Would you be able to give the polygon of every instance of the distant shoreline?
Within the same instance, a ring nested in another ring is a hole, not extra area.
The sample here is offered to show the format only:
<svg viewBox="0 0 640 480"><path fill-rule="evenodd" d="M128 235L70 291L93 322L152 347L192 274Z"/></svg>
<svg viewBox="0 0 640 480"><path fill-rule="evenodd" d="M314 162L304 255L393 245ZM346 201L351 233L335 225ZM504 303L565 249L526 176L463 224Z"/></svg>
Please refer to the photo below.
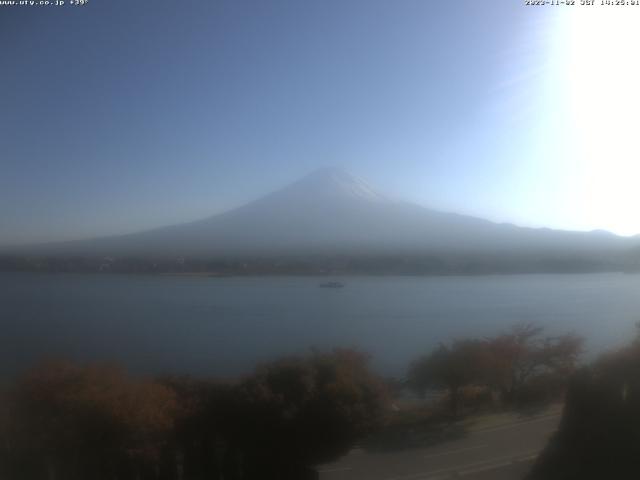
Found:
<svg viewBox="0 0 640 480"><path fill-rule="evenodd" d="M226 273L215 272L211 272L173 272L153 273L150 275L159 276L186 277L195 277L218 278L226 278L238 276Z"/></svg>
<svg viewBox="0 0 640 480"><path fill-rule="evenodd" d="M433 252L421 254L326 254L304 255L216 257L212 258L163 257L59 256L0 256L0 272L81 273L107 274L112 273L192 277L271 276L289 275L312 276L356 275L363 276L471 276L519 274L640 273L640 265L632 255L590 255L583 253L534 252L450 253Z"/></svg>
<svg viewBox="0 0 640 480"><path fill-rule="evenodd" d="M221 279L255 277L259 278L274 277L344 278L353 277L366 277L370 278L383 277L429 277L433 278L452 277L497 277L535 275L591 275L604 274L637 275L640 271L607 270L589 271L514 271L506 272L502 271L429 273L391 272L364 273L360 272L263 272L244 272L235 274L212 272L138 272L116 271L107 272L89 271L58 271L36 270L0 270L0 274L30 274L59 275L116 276L120 275L133 276L140 276L186 278L208 278Z"/></svg>

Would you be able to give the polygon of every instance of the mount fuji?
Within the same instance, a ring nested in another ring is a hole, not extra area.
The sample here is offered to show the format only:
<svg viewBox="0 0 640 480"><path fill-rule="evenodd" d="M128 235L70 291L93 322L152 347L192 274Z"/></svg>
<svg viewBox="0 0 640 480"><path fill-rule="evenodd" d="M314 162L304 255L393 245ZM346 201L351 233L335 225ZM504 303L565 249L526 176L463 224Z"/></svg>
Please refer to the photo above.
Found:
<svg viewBox="0 0 640 480"><path fill-rule="evenodd" d="M230 211L194 222L155 229L139 233L78 241L41 245L31 251L49 255L160 257L173 258L183 256L192 258L259 257L297 255L434 255L438 256L483 255L557 259L580 256L592 261L625 252L639 243L636 238L627 238L600 231L580 232L519 227L511 224L499 224L475 217L442 212L386 196L360 179L338 169L323 168L282 189Z"/></svg>

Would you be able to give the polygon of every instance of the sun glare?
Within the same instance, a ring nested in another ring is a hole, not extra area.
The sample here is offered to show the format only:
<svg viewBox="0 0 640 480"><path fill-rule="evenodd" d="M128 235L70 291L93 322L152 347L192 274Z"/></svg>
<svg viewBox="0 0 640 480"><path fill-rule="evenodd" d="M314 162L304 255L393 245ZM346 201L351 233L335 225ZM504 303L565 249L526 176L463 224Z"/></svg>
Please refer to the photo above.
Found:
<svg viewBox="0 0 640 480"><path fill-rule="evenodd" d="M640 7L618 8L611 6L574 8L566 13L561 24L560 63L564 86L561 101L564 105L569 122L567 135L577 168L573 182L579 187L584 224L606 228L621 234L640 233L640 216L636 210L640 200L640 87L640 62L637 49L640 45Z"/></svg>

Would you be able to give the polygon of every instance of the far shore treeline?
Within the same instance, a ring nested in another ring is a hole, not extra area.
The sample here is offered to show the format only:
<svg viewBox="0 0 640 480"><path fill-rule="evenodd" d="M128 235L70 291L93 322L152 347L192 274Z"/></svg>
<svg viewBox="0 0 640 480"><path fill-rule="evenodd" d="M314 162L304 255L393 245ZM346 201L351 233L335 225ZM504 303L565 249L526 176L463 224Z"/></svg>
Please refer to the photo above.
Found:
<svg viewBox="0 0 640 480"><path fill-rule="evenodd" d="M276 256L264 256L256 255L203 258L177 257L87 256L75 255L40 255L0 254L0 272L83 273L185 274L219 276L252 275L468 275L522 273L575 273L630 272L640 271L640 256L637 250L617 252L602 252L598 255L591 252L559 251L515 252L501 251L493 253L456 252L357 254L315 254Z"/></svg>
<svg viewBox="0 0 640 480"><path fill-rule="evenodd" d="M311 351L308 355L284 358L258 366L253 374L230 382L187 377L136 378L117 366L80 364L67 361L44 361L15 380L0 396L0 478L11 480L188 480L215 478L228 480L317 478L316 467L345 455L355 443L392 425L407 393L441 393L435 403L424 403L432 420L449 423L479 408L506 408L558 400L563 396L566 383L576 368L583 341L575 335L545 336L542 329L532 325L519 325L493 338L459 340L439 346L410 364L405 381L382 379L370 369L368 355L352 349L339 349L329 352Z"/></svg>

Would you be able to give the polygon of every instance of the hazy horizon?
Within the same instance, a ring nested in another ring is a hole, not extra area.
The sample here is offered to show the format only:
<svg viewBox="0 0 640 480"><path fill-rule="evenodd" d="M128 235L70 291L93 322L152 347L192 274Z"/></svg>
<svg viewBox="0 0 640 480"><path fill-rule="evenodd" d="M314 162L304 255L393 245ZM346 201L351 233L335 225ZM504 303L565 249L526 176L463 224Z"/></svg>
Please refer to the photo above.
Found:
<svg viewBox="0 0 640 480"><path fill-rule="evenodd" d="M364 178L342 168L333 166L325 166L314 170L300 178L294 179L285 185L282 185L275 189L260 193L256 197L248 198L237 205L230 206L229 208L196 218L188 219L171 224L156 225L143 229L121 232L115 232L85 237L77 237L39 242L26 242L24 246L71 241L93 240L108 237L125 236L170 227L186 225L218 216L260 201L291 187L300 182L327 171L334 171L363 183L368 188L370 187L374 193L385 196L391 201L406 203L430 210L430 206L412 202L398 196L389 196L383 191L372 185ZM466 216L483 220L488 220L493 223L498 224L504 223L520 227L539 229L549 229L570 232L601 232L630 238L638 234L621 235L603 229L581 230L574 230L559 228L554 229L544 226L520 225L514 222L502 222L454 211L435 210L442 213ZM18 247L18 243L5 245L0 243L0 247Z"/></svg>

